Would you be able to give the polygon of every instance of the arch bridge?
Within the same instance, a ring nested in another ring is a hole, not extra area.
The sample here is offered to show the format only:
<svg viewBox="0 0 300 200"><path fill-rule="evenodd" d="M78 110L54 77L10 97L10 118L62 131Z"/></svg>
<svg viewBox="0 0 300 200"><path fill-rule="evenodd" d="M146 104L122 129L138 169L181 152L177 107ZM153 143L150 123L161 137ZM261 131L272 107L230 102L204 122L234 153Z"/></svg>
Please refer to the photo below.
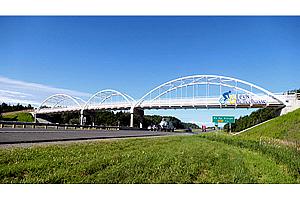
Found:
<svg viewBox="0 0 300 200"><path fill-rule="evenodd" d="M53 95L45 99L37 110L37 114L69 112L81 112L81 124L83 124L83 115L85 110L130 110L131 115L130 126L133 127L133 117L134 109L184 109L233 108L251 108L274 107L285 107L288 103L288 96L283 94L275 94L259 86L239 79L224 76L212 75L194 75L180 78L169 81L158 86L148 92L138 100L136 100L124 93L111 89L102 90L94 94L86 101L79 98L70 96L65 94L59 94Z"/></svg>

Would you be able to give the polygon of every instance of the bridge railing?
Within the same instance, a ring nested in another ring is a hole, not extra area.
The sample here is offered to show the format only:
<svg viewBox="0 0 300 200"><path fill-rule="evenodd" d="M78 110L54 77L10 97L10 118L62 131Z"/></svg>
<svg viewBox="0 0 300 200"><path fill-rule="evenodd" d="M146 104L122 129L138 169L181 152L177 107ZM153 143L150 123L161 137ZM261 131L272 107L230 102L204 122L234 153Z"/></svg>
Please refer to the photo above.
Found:
<svg viewBox="0 0 300 200"><path fill-rule="evenodd" d="M121 103L123 102L119 103L118 102L116 103L108 103L96 105L89 105L85 108L88 110L98 110L99 108L99 110L103 109L101 110L118 109L130 109L132 105L131 103Z"/></svg>
<svg viewBox="0 0 300 200"><path fill-rule="evenodd" d="M220 107L218 106L226 107L227 105L221 103L220 101L220 97L198 97L190 98L184 97L186 98L170 99L164 98L166 99L147 100L143 101L140 105L140 107L145 108L156 108L163 107L161 108L174 107ZM263 96L259 96L258 98L254 98L254 100L259 100L259 98L261 98L266 101L266 106L267 104L272 105L277 105L278 103L277 101L265 95ZM228 106L235 106L239 107L246 106L253 106L250 104L235 104L233 101L232 104L228 104ZM256 105L256 107L259 106L261 107L265 105L263 104L260 105Z"/></svg>
<svg viewBox="0 0 300 200"><path fill-rule="evenodd" d="M62 112L66 112L70 111L68 112L75 111L80 111L81 109L82 108L78 107L72 106L74 107L63 107L49 108L45 108L38 110L37 114L38 112L38 114L51 113L60 112L64 111Z"/></svg>
<svg viewBox="0 0 300 200"><path fill-rule="evenodd" d="M64 124L46 123L40 123L26 122L8 121L1 121L0 119L0 128L23 128L44 129L52 128L53 129L66 129L64 130L71 129L89 129L108 130L119 130L124 128L117 126L101 126L95 125L97 126L87 125L76 125Z"/></svg>

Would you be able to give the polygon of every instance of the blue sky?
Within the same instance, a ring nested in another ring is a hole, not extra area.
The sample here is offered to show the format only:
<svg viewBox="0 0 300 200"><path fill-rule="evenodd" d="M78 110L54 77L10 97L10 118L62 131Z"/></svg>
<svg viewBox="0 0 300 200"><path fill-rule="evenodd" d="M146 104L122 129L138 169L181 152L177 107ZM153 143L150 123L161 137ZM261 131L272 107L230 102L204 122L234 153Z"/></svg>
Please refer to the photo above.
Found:
<svg viewBox="0 0 300 200"><path fill-rule="evenodd" d="M25 92L19 87L14 87L9 84L35 83L39 84L41 93L35 92L34 96L37 103L47 95L43 87L61 89L67 89L83 96L87 96L101 89L110 88L116 89L126 93L137 99L144 95L149 90L167 81L183 76L197 74L213 74L229 76L252 82L273 92L280 92L300 87L299 71L300 67L300 17L295 17L0 17L0 84L3 96L5 92ZM209 121L212 114L226 114L243 115L250 112L249 110L230 111L210 110L191 110L169 111L150 111L146 113L167 114L174 115L186 121ZM31 93L36 90L31 86ZM57 92L52 89L49 93Z"/></svg>

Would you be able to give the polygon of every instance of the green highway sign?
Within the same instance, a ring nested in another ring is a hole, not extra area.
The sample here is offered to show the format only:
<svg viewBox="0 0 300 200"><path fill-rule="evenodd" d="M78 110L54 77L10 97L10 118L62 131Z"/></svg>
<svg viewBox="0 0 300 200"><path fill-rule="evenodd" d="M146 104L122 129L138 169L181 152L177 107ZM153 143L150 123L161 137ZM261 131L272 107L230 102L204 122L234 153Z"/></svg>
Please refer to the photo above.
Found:
<svg viewBox="0 0 300 200"><path fill-rule="evenodd" d="M220 123L234 123L235 121L235 120L234 116L213 116L212 119L213 122L217 124Z"/></svg>

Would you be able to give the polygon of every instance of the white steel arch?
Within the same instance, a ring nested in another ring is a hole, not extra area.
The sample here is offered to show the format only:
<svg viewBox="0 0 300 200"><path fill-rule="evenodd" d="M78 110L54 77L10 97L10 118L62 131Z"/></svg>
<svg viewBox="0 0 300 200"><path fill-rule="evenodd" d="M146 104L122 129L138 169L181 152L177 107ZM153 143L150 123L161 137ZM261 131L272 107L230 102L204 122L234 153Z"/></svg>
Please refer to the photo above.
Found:
<svg viewBox="0 0 300 200"><path fill-rule="evenodd" d="M197 83L190 83L186 84L171 88L159 94L159 95L152 99L152 101L154 101L160 97L168 93L169 92L176 90L174 89L179 89L190 86L197 85L203 85L207 83L204 82L201 82ZM258 96L258 95L253 93L253 92L245 90L245 89L239 87L235 87L235 88L244 92L246 92L254 96ZM232 87L230 85L222 83L218 84L214 83L210 83L208 84L215 85L219 85L228 87Z"/></svg>
<svg viewBox="0 0 300 200"><path fill-rule="evenodd" d="M83 107L83 110L92 109L126 109L130 108L134 105L135 101L133 98L128 95L112 89L105 89L95 93L95 94L90 97ZM110 102L108 101L111 100Z"/></svg>
<svg viewBox="0 0 300 200"><path fill-rule="evenodd" d="M178 89L182 89L187 88L191 86L193 87L193 91L192 98L194 98L194 94L195 90L194 86L199 85L206 85L206 100L208 100L210 95L209 94L209 89L210 85L215 85L220 87L220 91L217 98L222 95L222 87L232 88L236 91L241 91L247 94L254 96L263 96L269 99L271 98L274 104L285 105L284 101L280 99L280 98L269 91L263 88L248 82L238 79L224 76L214 75L194 75L192 76L188 76L175 79L162 84L156 87L147 93L138 101L136 103L133 107L147 107L152 106L151 102L152 103L171 92ZM174 99L169 98L169 107L172 107L172 101L174 104ZM253 92L254 89L262 93L258 95L257 93ZM156 107L160 107L159 102L157 102ZM208 107L209 102L206 102L206 107ZM247 89L243 88L243 86L249 87ZM184 97L181 93L181 98ZM268 101L268 103L272 101ZM145 104L149 104L147 106ZM222 105L219 106L222 107Z"/></svg>
<svg viewBox="0 0 300 200"><path fill-rule="evenodd" d="M82 99L65 94L56 94L48 97L42 102L36 113L50 113L61 112L80 111L81 117L81 125L83 121L83 114L84 110L96 110L100 109L107 110L130 110L131 116L130 126L133 126L133 112L135 108L148 109L196 108L220 108L224 107L233 108L244 108L253 107L258 108L266 106L286 106L283 95L276 95L263 88L243 80L224 76L214 75L194 75L175 79L162 84L156 87L147 93L140 99L136 101L128 95L112 89L101 90L90 97L86 102ZM228 90L233 93L230 96L236 97L235 102L229 105L221 103L222 95L227 102L229 98L225 98L224 95ZM243 96L249 95L249 99L254 100L245 104L237 102L238 97ZM219 91L213 95L213 87ZM198 91L202 92L202 96L196 95ZM180 93L178 99L178 89ZM174 98L174 93L177 95ZM202 87L200 90L198 86Z"/></svg>
<svg viewBox="0 0 300 200"><path fill-rule="evenodd" d="M81 106L82 108L86 103L86 101L79 97L72 97L77 100L77 101Z"/></svg>
<svg viewBox="0 0 300 200"><path fill-rule="evenodd" d="M80 98L71 96L66 94L55 94L48 97L42 102L37 110L37 113L46 113L53 112L72 111L79 111L83 108L83 104L85 104L85 101Z"/></svg>

